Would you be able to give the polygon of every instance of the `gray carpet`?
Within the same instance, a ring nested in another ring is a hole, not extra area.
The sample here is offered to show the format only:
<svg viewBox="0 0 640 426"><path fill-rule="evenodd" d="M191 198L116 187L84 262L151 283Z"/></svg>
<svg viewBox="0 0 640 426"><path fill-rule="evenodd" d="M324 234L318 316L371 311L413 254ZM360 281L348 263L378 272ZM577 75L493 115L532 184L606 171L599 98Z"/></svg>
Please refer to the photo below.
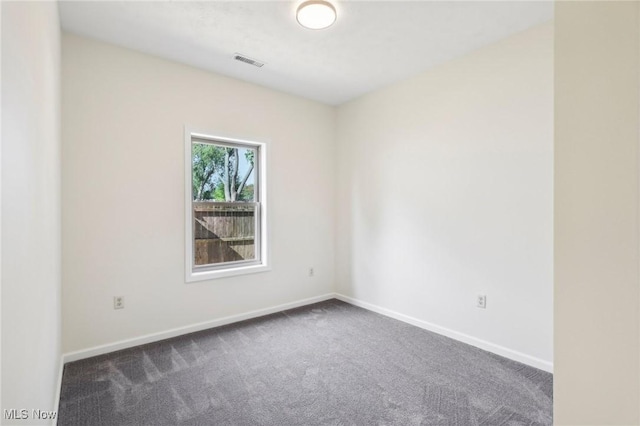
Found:
<svg viewBox="0 0 640 426"><path fill-rule="evenodd" d="M59 425L428 425L552 425L552 375L410 325L334 300L330 301L71 363L65 365L59 410Z"/></svg>

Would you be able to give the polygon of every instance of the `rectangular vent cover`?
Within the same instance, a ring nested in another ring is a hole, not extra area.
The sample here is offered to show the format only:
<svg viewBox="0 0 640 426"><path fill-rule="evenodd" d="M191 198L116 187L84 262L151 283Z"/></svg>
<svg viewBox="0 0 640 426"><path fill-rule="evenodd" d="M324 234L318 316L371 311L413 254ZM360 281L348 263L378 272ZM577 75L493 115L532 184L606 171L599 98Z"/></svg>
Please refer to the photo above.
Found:
<svg viewBox="0 0 640 426"><path fill-rule="evenodd" d="M234 59L257 67L261 67L265 64L263 63L258 61L250 58L244 55L237 53L234 54Z"/></svg>

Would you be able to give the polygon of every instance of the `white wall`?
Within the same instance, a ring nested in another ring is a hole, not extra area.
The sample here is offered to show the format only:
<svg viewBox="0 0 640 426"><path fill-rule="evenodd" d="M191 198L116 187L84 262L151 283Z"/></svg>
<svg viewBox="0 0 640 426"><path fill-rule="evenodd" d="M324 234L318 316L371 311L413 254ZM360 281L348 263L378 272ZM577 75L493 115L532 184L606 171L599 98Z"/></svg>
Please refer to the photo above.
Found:
<svg viewBox="0 0 640 426"><path fill-rule="evenodd" d="M63 175L63 346L65 352L82 349L329 293L333 290L334 196L334 143L335 111L328 106L74 35L63 35ZM186 284L184 277L184 196L183 127L187 124L223 135L268 141L272 272ZM125 310L114 310L112 299L116 294L125 296ZM315 277L308 277L308 266L315 266Z"/></svg>
<svg viewBox="0 0 640 426"><path fill-rule="evenodd" d="M2 408L53 410L59 370L61 329L60 324L60 132L60 34L57 6L55 2L2 2L2 277ZM29 418L28 424L38 423Z"/></svg>
<svg viewBox="0 0 640 426"><path fill-rule="evenodd" d="M338 108L337 291L350 297L427 322L429 326L515 358L549 369L552 363L553 275L553 25L549 23L509 38ZM487 310L475 308L477 293L487 294Z"/></svg>
<svg viewBox="0 0 640 426"><path fill-rule="evenodd" d="M639 78L639 7L637 2L556 2L555 67L555 336L554 419L557 425L638 425L640 421L640 319L638 207Z"/></svg>

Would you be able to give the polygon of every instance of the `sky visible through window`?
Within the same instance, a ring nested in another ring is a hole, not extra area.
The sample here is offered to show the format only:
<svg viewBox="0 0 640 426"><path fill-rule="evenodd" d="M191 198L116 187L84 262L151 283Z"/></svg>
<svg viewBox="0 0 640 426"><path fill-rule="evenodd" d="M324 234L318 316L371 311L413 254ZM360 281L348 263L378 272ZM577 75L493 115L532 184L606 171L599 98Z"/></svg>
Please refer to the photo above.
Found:
<svg viewBox="0 0 640 426"><path fill-rule="evenodd" d="M255 181L255 148L230 147L206 143L200 143L194 142L192 148L192 169L193 201L246 202L255 201L254 191Z"/></svg>

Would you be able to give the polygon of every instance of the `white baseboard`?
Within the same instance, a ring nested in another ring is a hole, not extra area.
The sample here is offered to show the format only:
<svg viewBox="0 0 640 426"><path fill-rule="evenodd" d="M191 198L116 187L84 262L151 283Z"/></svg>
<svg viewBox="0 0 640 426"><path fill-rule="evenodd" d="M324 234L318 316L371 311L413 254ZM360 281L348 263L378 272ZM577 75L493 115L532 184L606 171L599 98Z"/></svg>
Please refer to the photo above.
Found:
<svg viewBox="0 0 640 426"><path fill-rule="evenodd" d="M549 372L553 372L553 363L459 332L385 308L347 296L337 293L329 293L323 295L235 315L141 336L95 347L63 354L60 367L59 381L61 381L64 363L75 361L165 339L221 326L323 301L335 298L345 302L407 323L451 338L499 355ZM56 399L58 402L59 394Z"/></svg>
<svg viewBox="0 0 640 426"><path fill-rule="evenodd" d="M553 363L493 343L462 333L425 321L406 315L366 302L340 294L336 293L334 297L345 302L410 324L462 342L496 354L548 372L553 373Z"/></svg>
<svg viewBox="0 0 640 426"><path fill-rule="evenodd" d="M58 423L59 405L61 393L61 388L64 366L64 355L60 355L59 360L58 374L56 386L56 391L54 401L54 407L51 409L57 413L54 419L52 419L52 426L57 426Z"/></svg>
<svg viewBox="0 0 640 426"><path fill-rule="evenodd" d="M86 349L63 354L62 359L62 364L112 352L162 340L229 324L270 314L327 300L336 297L332 292L327 294L300 300L271 307L247 312L242 314L234 315L190 325L171 329L165 331L154 333Z"/></svg>

